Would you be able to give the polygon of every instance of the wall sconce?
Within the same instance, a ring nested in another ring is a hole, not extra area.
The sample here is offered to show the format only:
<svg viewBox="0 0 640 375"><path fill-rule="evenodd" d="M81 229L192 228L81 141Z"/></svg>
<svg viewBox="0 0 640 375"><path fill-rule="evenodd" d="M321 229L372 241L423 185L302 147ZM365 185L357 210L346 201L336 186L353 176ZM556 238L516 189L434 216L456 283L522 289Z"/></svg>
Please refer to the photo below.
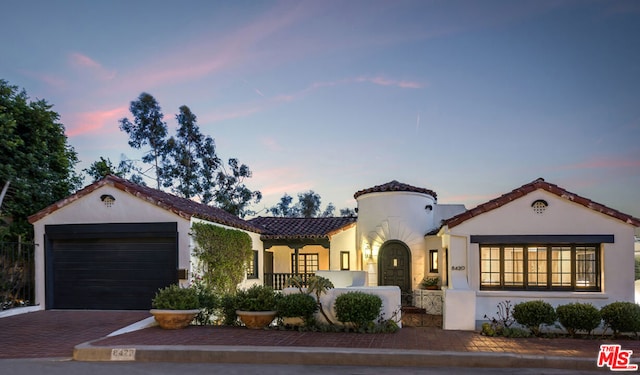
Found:
<svg viewBox="0 0 640 375"><path fill-rule="evenodd" d="M115 198L111 195L106 194L100 196L101 201L103 202L106 207L110 207L114 204L115 200Z"/></svg>

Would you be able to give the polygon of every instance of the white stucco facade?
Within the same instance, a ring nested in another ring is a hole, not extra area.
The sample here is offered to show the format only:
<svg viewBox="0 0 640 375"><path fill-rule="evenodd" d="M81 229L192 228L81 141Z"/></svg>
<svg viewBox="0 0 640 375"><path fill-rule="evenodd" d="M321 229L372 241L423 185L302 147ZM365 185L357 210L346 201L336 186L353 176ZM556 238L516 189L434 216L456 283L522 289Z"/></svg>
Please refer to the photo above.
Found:
<svg viewBox="0 0 640 375"><path fill-rule="evenodd" d="M444 246L448 248L449 258L450 282L445 294L445 311L469 311L470 305L474 305L474 315L468 314L462 317L445 313L444 327L451 329L475 329L478 321L484 320L485 315L490 317L496 315L496 306L500 301L510 300L512 304L530 300L543 299L554 306L575 302L589 302L598 308L615 301L634 301L633 234L634 226L542 190L537 190L498 208L468 220L452 228L443 227L440 233ZM575 235L579 236L602 235L612 235L615 242L598 244L601 258L601 291L548 291L482 290L480 284L480 244L471 242L471 237L483 235L519 236L524 235ZM548 201L548 206L542 214L534 212L531 206L537 200Z"/></svg>
<svg viewBox="0 0 640 375"><path fill-rule="evenodd" d="M189 278L193 273L192 264L192 255L193 243L190 233L192 222L199 221L231 229L241 230L249 234L252 240L254 250L258 250L259 261L262 262L262 244L260 234L178 214L157 205L153 202L117 188L109 184L105 184L90 192L74 198L70 201L62 201L58 203L59 207L50 214L44 216L33 223L34 231L35 254L34 258L35 268L35 294L36 304L44 309L46 305L45 296L45 226L51 225L97 224L134 223L176 223L178 235L178 269L186 270L187 279L180 279L179 282L184 285L188 284ZM258 267L259 279L244 279L242 286L249 286L255 283L262 283L263 277L262 268ZM114 201L108 205L100 198L106 195L113 197Z"/></svg>

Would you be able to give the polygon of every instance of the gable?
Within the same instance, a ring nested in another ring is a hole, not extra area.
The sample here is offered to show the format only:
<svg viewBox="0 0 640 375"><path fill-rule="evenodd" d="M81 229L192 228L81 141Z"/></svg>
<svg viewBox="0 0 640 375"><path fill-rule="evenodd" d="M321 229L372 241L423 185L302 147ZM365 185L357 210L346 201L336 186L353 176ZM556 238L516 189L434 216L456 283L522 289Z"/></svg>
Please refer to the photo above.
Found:
<svg viewBox="0 0 640 375"><path fill-rule="evenodd" d="M596 214L596 216L602 215L640 228L640 220L631 216L586 198L570 192L553 184L547 183L541 178L527 184L499 197L446 220L444 224L451 228L482 215L484 220L489 220L496 214L488 215L495 210L501 209L501 215L505 214L503 208L507 206L512 206L516 201L519 208L518 212L511 213L513 218L518 217L520 212L524 213L526 208L522 207L525 203L531 207L536 200L542 200L550 205L549 200L556 202L567 209L580 207L582 215ZM577 216L569 216L564 218L570 220L582 220L583 218L577 213L573 214ZM558 213L562 210L557 210L549 209L554 212ZM544 216L544 213L537 215Z"/></svg>
<svg viewBox="0 0 640 375"><path fill-rule="evenodd" d="M110 175L57 202L30 216L28 220L32 224L62 209L76 204L80 200L105 187L109 187L136 199L189 220L193 217L219 224L250 231L260 233L261 229L238 217L218 208L180 197L149 187L136 184L116 176ZM128 211L133 213L133 208Z"/></svg>

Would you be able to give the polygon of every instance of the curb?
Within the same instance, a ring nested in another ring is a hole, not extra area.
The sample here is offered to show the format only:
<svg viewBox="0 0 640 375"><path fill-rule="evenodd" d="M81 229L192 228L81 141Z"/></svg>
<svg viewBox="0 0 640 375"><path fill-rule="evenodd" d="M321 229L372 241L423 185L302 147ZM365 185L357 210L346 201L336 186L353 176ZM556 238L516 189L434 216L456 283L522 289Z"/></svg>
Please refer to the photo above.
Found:
<svg viewBox="0 0 640 375"><path fill-rule="evenodd" d="M368 349L313 347L279 347L245 346L123 346L112 347L93 346L90 341L74 348L73 359L77 361L129 361L152 362L186 362L264 364L330 365L405 367L466 367L489 368L546 368L590 371L597 370L596 359L567 357L539 356L507 353L469 352L451 352L412 350Z"/></svg>

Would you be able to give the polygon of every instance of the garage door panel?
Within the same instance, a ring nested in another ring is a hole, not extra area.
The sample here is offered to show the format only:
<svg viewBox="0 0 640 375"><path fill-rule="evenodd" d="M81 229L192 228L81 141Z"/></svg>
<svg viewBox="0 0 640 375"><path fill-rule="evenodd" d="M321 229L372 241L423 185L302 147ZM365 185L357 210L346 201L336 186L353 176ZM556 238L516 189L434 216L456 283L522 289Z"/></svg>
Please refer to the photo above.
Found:
<svg viewBox="0 0 640 375"><path fill-rule="evenodd" d="M64 238L64 230L56 229L55 238L48 242L47 256L48 272L53 273L48 277L47 296L54 301L48 303L48 308L117 309L150 309L151 301L158 289L177 282L177 233L158 232L156 237L150 236L154 229L154 225L144 224L144 235L140 238L136 238L135 226L141 224L130 224L135 227L128 226L129 231L124 238L119 238L117 233L110 233L106 230L93 234L84 232L78 237L76 227L72 225L73 238ZM104 230L111 226L106 224ZM98 227L90 226L93 230Z"/></svg>

